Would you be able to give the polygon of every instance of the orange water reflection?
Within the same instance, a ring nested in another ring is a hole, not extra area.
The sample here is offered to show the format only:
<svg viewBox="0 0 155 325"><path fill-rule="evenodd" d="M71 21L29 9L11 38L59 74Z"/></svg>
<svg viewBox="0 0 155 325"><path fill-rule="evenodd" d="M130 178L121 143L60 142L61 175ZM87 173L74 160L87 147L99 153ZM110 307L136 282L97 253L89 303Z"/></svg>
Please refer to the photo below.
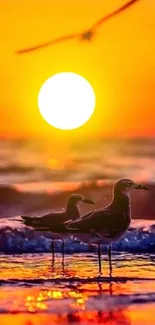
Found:
<svg viewBox="0 0 155 325"><path fill-rule="evenodd" d="M85 278L92 278L98 276L98 263L96 253L88 254L87 255L81 254L66 255L65 260L65 265L62 264L61 254L56 254L54 265L52 265L52 258L51 254L29 254L14 256L0 256L0 279L6 279L4 280L13 279L47 279L56 278L60 279L65 277L68 278L72 277ZM136 255L130 254L124 253L126 254L118 254L120 255L113 254L113 277L123 277L150 278L154 277L155 255ZM103 254L102 259L103 277L109 277L109 267L107 258L107 254Z"/></svg>
<svg viewBox="0 0 155 325"><path fill-rule="evenodd" d="M82 324L84 325L94 323L92 324L121 325L147 325L145 324L153 325L155 322L154 309L154 305L146 306L141 305L141 308L135 307L130 307L126 309L120 309L116 311L102 312L79 312L69 313L62 316L58 315L36 314L31 315L27 314L1 315L0 316L0 325L10 325L14 323L21 325L53 325L60 324L64 325L71 324Z"/></svg>
<svg viewBox="0 0 155 325"><path fill-rule="evenodd" d="M114 275L119 277L126 276L126 280L123 282L119 281L115 282L97 281L95 278L90 281L89 280L97 275L97 261L95 255L80 255L66 256L64 270L62 271L61 255L57 255L54 268L52 267L50 254L36 255L29 255L22 256L1 256L0 280L5 282L0 288L0 325L11 325L12 321L20 325L59 324L90 324L92 321L94 324L121 325L130 325L155 324L154 310L155 304L144 304L142 309L142 304L132 304L128 301L128 297L134 296L148 295L155 292L155 282L148 279L154 276L154 256L134 256L130 254L113 256L114 266ZM103 264L104 275L108 277L108 264L105 256L103 256L104 261ZM32 281L37 279L44 280L39 283ZM8 282L6 281L14 278L14 282ZM85 279L84 283L81 279Z"/></svg>

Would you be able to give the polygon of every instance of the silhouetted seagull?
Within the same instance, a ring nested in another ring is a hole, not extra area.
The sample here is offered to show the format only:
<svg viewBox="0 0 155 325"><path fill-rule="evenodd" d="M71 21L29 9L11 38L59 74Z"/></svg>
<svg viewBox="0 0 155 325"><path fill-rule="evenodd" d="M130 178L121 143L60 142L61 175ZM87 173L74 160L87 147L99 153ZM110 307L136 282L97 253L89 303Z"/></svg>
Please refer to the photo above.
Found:
<svg viewBox="0 0 155 325"><path fill-rule="evenodd" d="M72 34L60 37L44 43L34 46L30 48L23 49L16 51L17 54L21 54L25 53L30 52L41 49L45 47L49 46L62 42L74 39L78 39L84 41L91 41L98 27L109 20L110 19L119 14L128 8L139 0L131 0L111 13L105 16L100 19L95 23L86 31L85 32Z"/></svg>
<svg viewBox="0 0 155 325"><path fill-rule="evenodd" d="M79 203L81 202L90 204L94 204L94 201L87 199L82 196L78 194L73 194L68 198L65 210L62 212L51 212L42 216L37 217L25 216L21 216L22 220L24 224L33 228L38 231L51 231L53 235L53 239L57 239L61 240L62 241L62 245L63 259L64 257L64 243L63 238L65 237L65 233L63 235L64 229L66 233L66 228L63 223L69 220L71 221L75 220L80 217L80 212L78 206ZM53 259L54 257L54 247L53 240L52 241L52 249Z"/></svg>
<svg viewBox="0 0 155 325"><path fill-rule="evenodd" d="M137 184L129 179L119 179L114 186L113 191L113 195L111 203L107 206L100 209L97 209L89 212L77 220L70 222L66 223L66 228L73 234L83 242L85 242L98 245L98 254L99 270L99 274L101 274L101 256L100 243L108 245L109 266L110 272L110 277L112 274L111 251L111 243L118 240L126 231L130 225L131 219L130 191L133 188L137 189L148 190L147 186L141 184Z"/></svg>

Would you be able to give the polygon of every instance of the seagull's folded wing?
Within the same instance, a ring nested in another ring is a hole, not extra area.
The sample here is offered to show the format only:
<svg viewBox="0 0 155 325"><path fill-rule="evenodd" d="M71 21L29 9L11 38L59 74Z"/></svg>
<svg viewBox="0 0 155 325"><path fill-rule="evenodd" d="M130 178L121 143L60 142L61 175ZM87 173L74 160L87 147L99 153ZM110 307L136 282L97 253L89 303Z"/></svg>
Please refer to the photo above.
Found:
<svg viewBox="0 0 155 325"><path fill-rule="evenodd" d="M62 212L52 212L54 213L49 213L42 216L37 217L21 216L21 217L25 222L25 224L32 227L36 229L38 228L47 227L45 228L50 227L50 229L59 225L57 224L59 224L63 223L64 217L64 213Z"/></svg>
<svg viewBox="0 0 155 325"><path fill-rule="evenodd" d="M109 221L111 218L113 214L113 210L112 212L111 209L105 209L107 208L103 209L99 209L94 211L95 212L90 212L82 217L66 225L66 227L70 232L77 233L91 233L95 231L98 231L102 228L100 227L107 229L107 228L109 225Z"/></svg>

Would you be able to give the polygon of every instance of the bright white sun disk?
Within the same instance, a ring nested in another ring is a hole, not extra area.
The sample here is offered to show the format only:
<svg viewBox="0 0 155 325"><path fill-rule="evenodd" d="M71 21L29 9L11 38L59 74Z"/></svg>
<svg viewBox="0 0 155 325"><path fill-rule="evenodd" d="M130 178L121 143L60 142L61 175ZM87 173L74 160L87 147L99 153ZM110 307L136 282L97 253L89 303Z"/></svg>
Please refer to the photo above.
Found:
<svg viewBox="0 0 155 325"><path fill-rule="evenodd" d="M68 72L62 72L64 73L59 73L49 78L43 85L40 90L38 98L38 104L40 112L44 119L50 124L55 127L59 129L74 129L79 127L84 124L89 120L91 116L94 111L95 105L95 95L94 91L92 87L86 79L79 75L74 73Z"/></svg>

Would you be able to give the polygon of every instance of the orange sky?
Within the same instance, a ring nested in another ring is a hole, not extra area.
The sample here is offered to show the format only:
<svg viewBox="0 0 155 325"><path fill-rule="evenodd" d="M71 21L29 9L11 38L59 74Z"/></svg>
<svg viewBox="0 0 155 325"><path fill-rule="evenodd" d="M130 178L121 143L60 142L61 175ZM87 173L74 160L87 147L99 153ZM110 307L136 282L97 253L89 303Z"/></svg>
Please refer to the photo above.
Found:
<svg viewBox="0 0 155 325"><path fill-rule="evenodd" d="M128 135L155 134L155 0L141 0L127 11L101 26L94 40L90 43L79 43L73 40L22 56L15 56L14 51L21 48L34 45L68 33L78 32L88 27L103 15L115 9L126 2L122 0L110 0L106 1L100 0L56 0L0 0L0 9L1 39L0 68L0 108L1 112L0 133L12 136L30 136L58 134L65 134L61 131L55 130L44 121L40 115L37 105L37 97L39 89L46 79L57 72L68 71L79 73L90 81L96 93L97 101L95 113L89 122L83 127L76 131L70 131L81 136L85 133L96 135Z"/></svg>

